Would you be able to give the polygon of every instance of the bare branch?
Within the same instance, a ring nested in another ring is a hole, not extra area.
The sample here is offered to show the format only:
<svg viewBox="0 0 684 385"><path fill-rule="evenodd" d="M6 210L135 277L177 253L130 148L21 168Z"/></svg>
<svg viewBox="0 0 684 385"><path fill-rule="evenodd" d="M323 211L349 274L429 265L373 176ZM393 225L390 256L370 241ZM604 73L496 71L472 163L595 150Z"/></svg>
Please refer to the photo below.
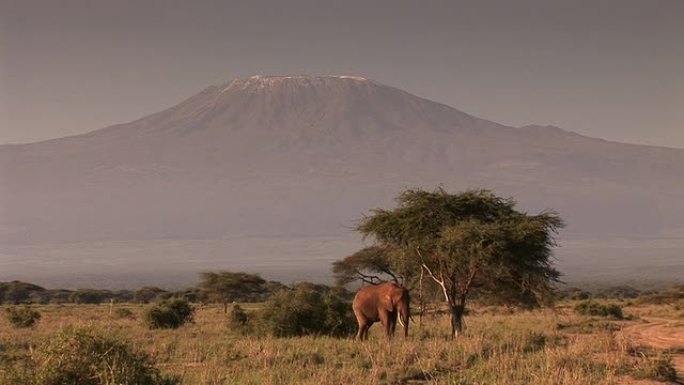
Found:
<svg viewBox="0 0 684 385"><path fill-rule="evenodd" d="M447 302L450 302L450 296L449 296L447 288L443 279L438 279L433 273L430 268L426 264L422 255L420 252L419 248L416 248L416 251L419 256L421 260L421 267L425 269L433 280L437 283L439 284L442 289L444 295Z"/></svg>
<svg viewBox="0 0 684 385"><path fill-rule="evenodd" d="M365 274L358 270L355 270L356 273L360 278L363 282L369 283L374 285L377 284L376 279L378 283L384 281L379 277L375 275L369 275Z"/></svg>

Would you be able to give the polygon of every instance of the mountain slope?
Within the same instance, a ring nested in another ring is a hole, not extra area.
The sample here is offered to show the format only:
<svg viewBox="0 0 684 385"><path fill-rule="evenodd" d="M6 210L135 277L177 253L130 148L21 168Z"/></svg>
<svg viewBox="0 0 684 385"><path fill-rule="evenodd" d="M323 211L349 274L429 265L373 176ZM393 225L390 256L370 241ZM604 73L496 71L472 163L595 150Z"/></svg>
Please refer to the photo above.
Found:
<svg viewBox="0 0 684 385"><path fill-rule="evenodd" d="M0 243L8 248L63 245L67 243L270 237L290 238L347 236L354 221L370 208L391 204L391 198L406 187L435 188L439 183L451 190L485 186L518 198L525 209L538 210L549 207L557 209L569 224L564 236L579 239L613 237L661 237L679 233L684 227L684 183L679 176L684 165L684 150L612 143L547 126L507 127L410 94L360 77L258 76L209 87L174 107L141 119L82 135L29 144L0 146ZM332 251L322 258L334 259L342 256ZM102 254L115 255L116 249Z"/></svg>

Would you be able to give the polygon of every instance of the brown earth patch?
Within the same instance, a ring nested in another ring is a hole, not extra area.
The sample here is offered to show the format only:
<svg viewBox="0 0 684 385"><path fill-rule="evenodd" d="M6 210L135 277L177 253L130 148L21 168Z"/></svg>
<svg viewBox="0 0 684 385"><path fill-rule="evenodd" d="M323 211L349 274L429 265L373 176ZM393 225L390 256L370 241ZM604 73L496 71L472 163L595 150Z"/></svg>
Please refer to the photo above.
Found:
<svg viewBox="0 0 684 385"><path fill-rule="evenodd" d="M629 325L623 328L622 333L626 340L635 348L654 349L670 352L672 355L672 362L678 374L679 379L678 384L684 384L684 342L684 321L659 318L644 317L643 322ZM627 377L622 384L627 385L640 385L655 384L659 382L647 381L638 381Z"/></svg>

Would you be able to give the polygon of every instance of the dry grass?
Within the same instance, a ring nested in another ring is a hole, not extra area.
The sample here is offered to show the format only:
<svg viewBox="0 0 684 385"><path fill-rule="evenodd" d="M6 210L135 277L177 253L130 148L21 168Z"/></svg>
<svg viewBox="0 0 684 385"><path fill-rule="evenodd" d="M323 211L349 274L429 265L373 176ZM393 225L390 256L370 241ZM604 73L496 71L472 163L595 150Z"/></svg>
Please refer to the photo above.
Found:
<svg viewBox="0 0 684 385"><path fill-rule="evenodd" d="M621 334L615 332L624 322L612 321L596 321L592 324L587 316L579 316L567 310L554 311L514 312L483 309L468 317L466 335L456 341L447 340L448 320L440 315L425 317L423 328L411 325L411 335L406 342L401 337L389 346L383 341L378 326L371 328L371 341L358 343L351 340L322 337L285 338L281 339L242 336L228 329L228 318L220 306L198 307L194 323L175 330L147 330L142 323L143 305L119 305L114 307L131 309L132 316L122 317L110 313L107 305L54 305L33 307L42 313L42 320L32 329L15 329L5 320L0 320L0 384L3 370L29 354L48 336L69 327L87 327L121 336L136 348L145 350L154 357L163 374L180 375L183 384L453 384L547 384L551 385L616 384L625 383L625 374L637 372L650 363L629 353L634 350ZM612 323L615 327L605 327L605 323ZM576 325L584 325L579 332Z"/></svg>

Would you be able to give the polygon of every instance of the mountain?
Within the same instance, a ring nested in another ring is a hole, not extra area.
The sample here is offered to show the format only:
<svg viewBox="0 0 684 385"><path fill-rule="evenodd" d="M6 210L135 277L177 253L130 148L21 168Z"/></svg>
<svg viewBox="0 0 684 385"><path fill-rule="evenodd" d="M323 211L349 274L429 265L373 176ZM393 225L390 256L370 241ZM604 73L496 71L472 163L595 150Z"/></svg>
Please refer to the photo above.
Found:
<svg viewBox="0 0 684 385"><path fill-rule="evenodd" d="M102 276L132 277L153 274L187 282L197 271L215 268L243 268L276 276L325 278L329 262L357 249L362 244L349 228L370 208L392 205L392 197L407 187L433 188L441 184L452 191L482 186L516 198L523 208L533 211L556 208L569 224L561 238L570 245L569 252L559 251L560 263L569 272L585 273L588 261L601 265L601 255L623 254L622 265L639 270L659 250L679 256L684 247L676 242L684 237L684 150L607 142L550 126L508 127L364 78L347 76L255 76L207 88L176 106L132 122L108 127L81 135L34 143L0 146L0 280L18 278L102 283ZM620 247L620 239L638 243L632 247ZM641 248L645 239L659 246ZM615 259L602 267L615 267Z"/></svg>

